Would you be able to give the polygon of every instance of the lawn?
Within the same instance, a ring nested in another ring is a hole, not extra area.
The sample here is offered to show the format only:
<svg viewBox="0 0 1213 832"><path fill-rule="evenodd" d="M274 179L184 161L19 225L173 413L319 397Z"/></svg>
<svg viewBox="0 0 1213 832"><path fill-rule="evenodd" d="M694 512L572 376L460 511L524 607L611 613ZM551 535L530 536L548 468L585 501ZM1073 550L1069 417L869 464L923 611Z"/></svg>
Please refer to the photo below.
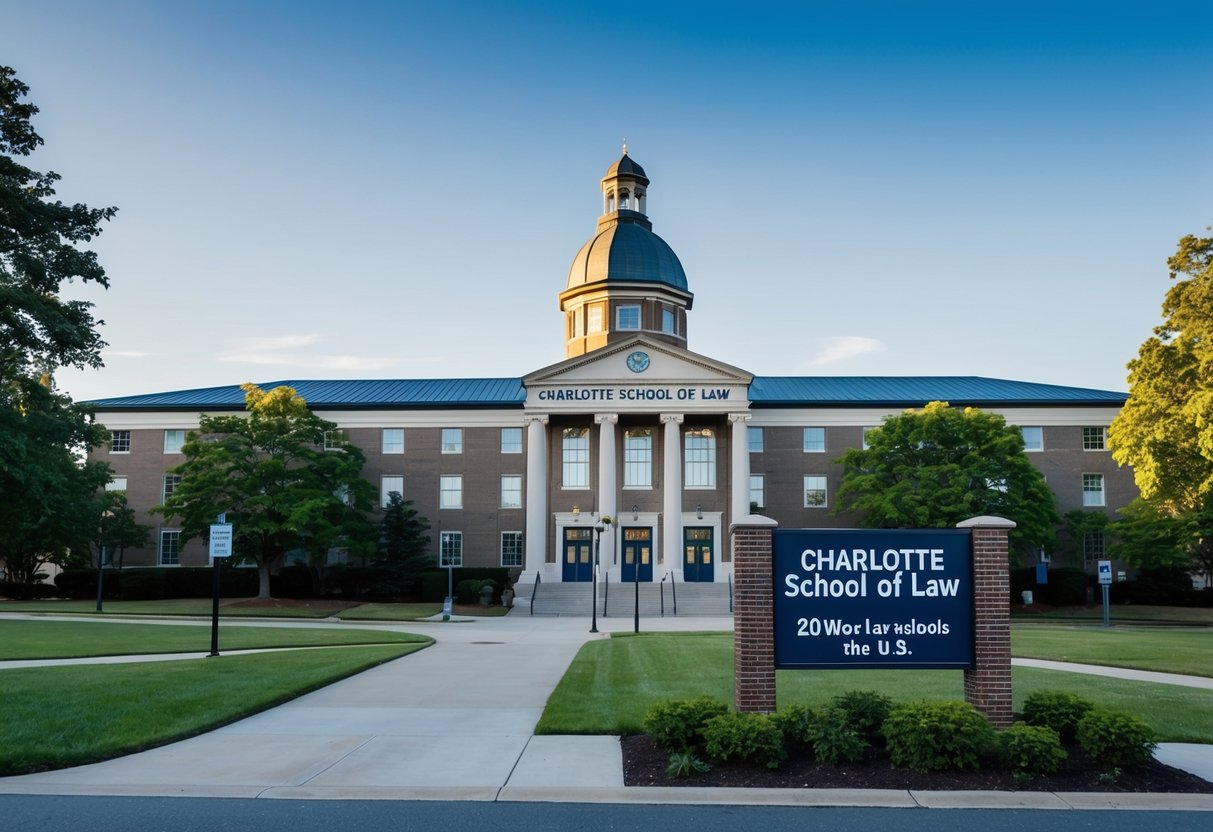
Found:
<svg viewBox="0 0 1213 832"><path fill-rule="evenodd" d="M330 599L274 599L264 602L243 598L221 599L220 618L246 617L309 618L313 619L335 617L345 620L369 620L400 621L421 620L442 613L442 602L404 603L365 603L354 601ZM199 598L140 601L105 600L102 615L145 615L212 616L212 599ZM75 600L48 599L32 601L0 600L0 612L97 615L95 600ZM454 612L459 615L482 617L499 617L510 611L502 606L455 605Z"/></svg>
<svg viewBox="0 0 1213 832"><path fill-rule="evenodd" d="M1012 655L1018 657L1103 665L1200 676L1213 677L1213 630L1205 628L1166 628L1131 626L1065 626L1054 624L1024 624L1018 621L1012 628Z"/></svg>
<svg viewBox="0 0 1213 832"><path fill-rule="evenodd" d="M426 647L429 639L407 643L328 650L310 650L135 664L2 670L5 718L0 721L0 776L83 764L138 751L201 733L281 703L351 675Z"/></svg>
<svg viewBox="0 0 1213 832"><path fill-rule="evenodd" d="M1190 624L1213 626L1213 607L1189 607L1130 605L1110 605L1109 615L1112 625L1136 622ZM1025 607L1015 606L1012 611L1012 620L1016 623L1038 620L1058 622L1066 621L1103 622L1102 604L1088 607L1069 607L1045 608L1038 606Z"/></svg>
<svg viewBox="0 0 1213 832"><path fill-rule="evenodd" d="M210 627L197 624L145 624L141 623L27 620L0 620L0 660L70 658L80 657L192 652L210 652ZM327 627L259 627L221 624L219 634L220 651L262 648L317 647L354 644L429 643L430 639L422 636L385 630L368 630Z"/></svg>
<svg viewBox="0 0 1213 832"><path fill-rule="evenodd" d="M733 697L732 634L692 634L624 636L588 643L580 651L548 703L535 732L542 734L641 734L645 711L660 699L709 696L731 704ZM1213 743L1213 699L1207 690L1118 680L1028 668L1013 669L1015 707L1020 708L1024 697L1039 689L1071 690L1096 702L1136 714L1150 724L1164 740ZM961 671L852 671L830 670L777 672L777 697L779 705L821 703L847 690L877 690L897 700L963 699ZM1159 652L1165 654L1167 631L1159 633Z"/></svg>

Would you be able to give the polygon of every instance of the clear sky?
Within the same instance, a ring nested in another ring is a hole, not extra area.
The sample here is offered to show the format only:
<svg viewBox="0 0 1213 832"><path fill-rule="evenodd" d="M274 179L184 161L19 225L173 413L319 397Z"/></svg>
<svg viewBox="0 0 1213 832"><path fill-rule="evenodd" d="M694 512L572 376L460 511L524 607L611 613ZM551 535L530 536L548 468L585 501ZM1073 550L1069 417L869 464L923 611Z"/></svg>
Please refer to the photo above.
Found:
<svg viewBox="0 0 1213 832"><path fill-rule="evenodd" d="M521 375L563 359L563 325L556 298L602 207L598 182L623 142L650 176L648 215L682 260L695 300L689 321L689 348L760 375L980 375L1124 391L1126 364L1157 322L1176 240L1213 222L1213 3L1204 2L658 2L74 2L9 0L0 14L0 56L31 88L45 145L26 163L61 173L60 198L121 209L95 245L113 283L106 293L67 287L65 294L95 300L108 346L103 371L60 372L58 384L77 399L292 378L448 378Z"/></svg>

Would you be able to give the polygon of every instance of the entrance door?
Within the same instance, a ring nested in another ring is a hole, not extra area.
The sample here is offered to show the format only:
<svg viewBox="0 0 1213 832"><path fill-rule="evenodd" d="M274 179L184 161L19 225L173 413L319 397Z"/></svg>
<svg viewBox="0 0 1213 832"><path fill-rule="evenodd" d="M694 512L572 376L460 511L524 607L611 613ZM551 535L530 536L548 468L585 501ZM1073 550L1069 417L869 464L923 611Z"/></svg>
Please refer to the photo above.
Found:
<svg viewBox="0 0 1213 832"><path fill-rule="evenodd" d="M713 529L709 527L685 527L684 532L684 559L683 566L684 582L710 582L714 581Z"/></svg>
<svg viewBox="0 0 1213 832"><path fill-rule="evenodd" d="M565 528L564 535L563 582L588 582L592 580L592 528Z"/></svg>
<svg viewBox="0 0 1213 832"><path fill-rule="evenodd" d="M621 581L625 583L640 581L649 582L653 581L652 568L652 528L623 528L621 575Z"/></svg>

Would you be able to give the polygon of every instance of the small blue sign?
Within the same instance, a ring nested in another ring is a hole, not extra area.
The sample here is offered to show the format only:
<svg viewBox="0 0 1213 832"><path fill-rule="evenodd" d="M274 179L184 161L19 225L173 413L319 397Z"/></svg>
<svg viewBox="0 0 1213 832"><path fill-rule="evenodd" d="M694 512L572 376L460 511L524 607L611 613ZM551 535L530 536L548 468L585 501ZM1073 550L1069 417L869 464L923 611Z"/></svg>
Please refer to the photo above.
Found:
<svg viewBox="0 0 1213 832"><path fill-rule="evenodd" d="M974 665L972 556L969 530L776 530L774 534L774 623L775 664L777 668L950 668L971 669Z"/></svg>

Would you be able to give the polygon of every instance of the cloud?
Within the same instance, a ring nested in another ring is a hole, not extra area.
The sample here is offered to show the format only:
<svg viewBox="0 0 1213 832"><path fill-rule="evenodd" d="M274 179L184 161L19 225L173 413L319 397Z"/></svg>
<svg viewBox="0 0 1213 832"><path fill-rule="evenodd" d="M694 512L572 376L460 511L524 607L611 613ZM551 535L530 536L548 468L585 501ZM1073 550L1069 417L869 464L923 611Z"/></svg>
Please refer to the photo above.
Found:
<svg viewBox="0 0 1213 832"><path fill-rule="evenodd" d="M347 371L365 371L380 370L399 362L393 357L314 353L306 349L321 342L321 336L313 333L237 339L232 348L216 357L220 362Z"/></svg>
<svg viewBox="0 0 1213 832"><path fill-rule="evenodd" d="M149 352L133 350L112 350L108 349L103 353L107 358L111 357L116 358L141 358L151 356Z"/></svg>
<svg viewBox="0 0 1213 832"><path fill-rule="evenodd" d="M819 339L817 355L804 364L804 368L817 368L845 361L863 355L883 351L885 344L876 339L860 336L836 336L828 338Z"/></svg>

